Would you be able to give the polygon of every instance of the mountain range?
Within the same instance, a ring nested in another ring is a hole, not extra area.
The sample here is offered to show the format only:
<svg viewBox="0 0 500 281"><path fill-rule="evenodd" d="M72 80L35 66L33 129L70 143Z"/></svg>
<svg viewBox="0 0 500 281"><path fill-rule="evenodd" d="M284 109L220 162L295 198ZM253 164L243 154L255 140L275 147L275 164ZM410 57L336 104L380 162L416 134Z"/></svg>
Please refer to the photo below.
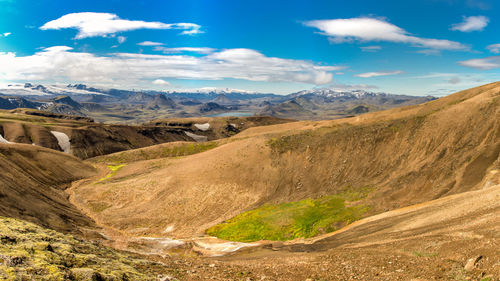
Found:
<svg viewBox="0 0 500 281"><path fill-rule="evenodd" d="M122 90L118 89L103 89L92 87L82 84L71 84L66 86L50 85L35 85L28 82L23 85L9 85L4 89L0 89L0 109L27 108L38 109L60 114L80 115L90 117L99 122L116 123L141 123L160 118L174 118L208 116L239 116L266 115L283 118L320 120L318 119L348 117L372 111L376 111L404 105L414 105L435 99L430 96L423 97L370 92L361 90L345 91L340 91L332 89L317 89L300 91L286 95L278 95L270 93L258 93L242 90L229 89L205 88L181 91Z"/></svg>

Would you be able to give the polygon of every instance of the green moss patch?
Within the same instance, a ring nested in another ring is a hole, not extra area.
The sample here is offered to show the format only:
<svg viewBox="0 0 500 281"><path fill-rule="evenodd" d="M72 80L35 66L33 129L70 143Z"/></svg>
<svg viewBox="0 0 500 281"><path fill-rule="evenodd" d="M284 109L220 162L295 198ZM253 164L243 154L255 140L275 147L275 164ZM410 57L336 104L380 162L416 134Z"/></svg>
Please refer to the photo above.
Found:
<svg viewBox="0 0 500 281"><path fill-rule="evenodd" d="M165 267L159 264L135 257L127 253L111 249L95 243L86 242L69 235L62 234L58 232L40 227L34 224L19 220L0 217L0 280L139 280L157 280L157 275L164 271Z"/></svg>
<svg viewBox="0 0 500 281"><path fill-rule="evenodd" d="M125 166L124 164L119 164L121 165L109 165L107 166L108 168L111 172L104 177L100 179L99 180L99 181L103 181L108 179L114 176L118 171L119 170Z"/></svg>
<svg viewBox="0 0 500 281"><path fill-rule="evenodd" d="M246 242L251 242L261 240L279 240L284 241L302 237L307 238L334 231L345 225L360 219L369 207L362 205L358 205L346 207L345 202L346 198L339 195L322 197L318 199L307 199L295 202L285 203L274 205L266 205L254 210L245 212L221 224L215 226L207 230L207 234L226 240ZM353 197L359 198L360 194L354 194Z"/></svg>

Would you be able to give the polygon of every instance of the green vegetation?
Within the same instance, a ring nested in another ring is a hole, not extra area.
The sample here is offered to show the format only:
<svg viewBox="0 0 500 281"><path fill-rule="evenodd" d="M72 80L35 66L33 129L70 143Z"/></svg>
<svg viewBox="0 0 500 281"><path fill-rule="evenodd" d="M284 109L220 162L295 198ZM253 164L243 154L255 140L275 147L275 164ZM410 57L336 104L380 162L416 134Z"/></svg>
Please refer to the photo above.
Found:
<svg viewBox="0 0 500 281"><path fill-rule="evenodd" d="M113 250L95 243L85 242L70 235L66 235L40 227L34 224L19 220L0 217L0 280L155 280L158 273L166 269L159 264L140 259L124 252Z"/></svg>
<svg viewBox="0 0 500 281"><path fill-rule="evenodd" d="M284 241L302 237L307 238L321 234L331 232L345 225L360 219L364 213L368 210L368 206L360 205L346 207L345 202L347 198L352 199L357 199L364 196L364 192L345 191L346 193L315 199L307 199L295 202L285 203L274 205L266 205L251 211L245 212L221 224L215 226L207 230L207 234L228 240L245 242L249 242L261 240L279 240Z"/></svg>
<svg viewBox="0 0 500 281"><path fill-rule="evenodd" d="M411 253L415 256L420 257L432 257L437 256L437 253L430 253L423 251L414 251Z"/></svg>
<svg viewBox="0 0 500 281"><path fill-rule="evenodd" d="M111 170L111 173L108 174L104 177L100 179L99 180L99 181L103 181L108 179L114 176L121 168L125 166L125 164L122 164L118 165L110 165L106 166Z"/></svg>
<svg viewBox="0 0 500 281"><path fill-rule="evenodd" d="M366 198L370 192L371 192L376 188L373 186L365 186L358 188L353 187L352 185L347 185L341 192L336 195L343 198L347 201L353 202L356 201Z"/></svg>
<svg viewBox="0 0 500 281"><path fill-rule="evenodd" d="M193 143L171 144L164 144L146 148L127 151L122 152L96 158L96 162L113 163L127 163L136 161L156 159L170 157L177 157L186 156L203 152L217 147L218 143L216 142L205 142L201 143Z"/></svg>

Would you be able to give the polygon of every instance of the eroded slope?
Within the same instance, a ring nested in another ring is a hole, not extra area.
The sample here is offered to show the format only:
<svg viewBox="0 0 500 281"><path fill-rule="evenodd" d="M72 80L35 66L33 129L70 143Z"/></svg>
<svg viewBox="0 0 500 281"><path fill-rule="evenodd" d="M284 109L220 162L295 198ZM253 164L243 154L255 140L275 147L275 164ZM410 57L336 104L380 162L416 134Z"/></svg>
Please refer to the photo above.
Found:
<svg viewBox="0 0 500 281"><path fill-rule="evenodd" d="M96 227L94 222L71 205L67 199L67 194L63 191L72 181L91 176L95 174L95 169L90 165L72 156L52 150L36 146L20 144L0 144L0 168L1 172L0 181L0 215L27 220L52 229L67 232L79 233L79 227L88 228Z"/></svg>

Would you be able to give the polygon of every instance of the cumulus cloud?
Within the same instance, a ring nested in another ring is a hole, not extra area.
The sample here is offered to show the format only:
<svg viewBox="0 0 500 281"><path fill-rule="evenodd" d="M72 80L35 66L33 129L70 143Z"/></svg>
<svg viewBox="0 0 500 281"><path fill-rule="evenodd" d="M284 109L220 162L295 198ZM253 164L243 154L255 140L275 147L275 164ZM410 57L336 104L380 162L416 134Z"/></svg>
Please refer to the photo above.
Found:
<svg viewBox="0 0 500 281"><path fill-rule="evenodd" d="M455 31L468 32L477 31L481 31L488 25L489 19L488 17L482 16L472 16L466 17L464 16L462 22L458 23L452 25L450 29Z"/></svg>
<svg viewBox="0 0 500 281"><path fill-rule="evenodd" d="M447 81L449 82L447 83L454 84L459 84L462 80L458 77L453 77Z"/></svg>
<svg viewBox="0 0 500 281"><path fill-rule="evenodd" d="M145 41L143 42L137 43L137 45L144 46L161 46L165 44L162 43L149 41Z"/></svg>
<svg viewBox="0 0 500 281"><path fill-rule="evenodd" d="M434 49L425 49L416 51L418 53L424 54L428 56L432 55L436 56L441 54L440 50Z"/></svg>
<svg viewBox="0 0 500 281"><path fill-rule="evenodd" d="M202 54L208 54L213 52L217 49L205 47L185 47L169 48L161 46L157 46L153 49L157 51L161 51L164 53L169 54L186 52L190 52Z"/></svg>
<svg viewBox="0 0 500 281"><path fill-rule="evenodd" d="M343 91L362 90L371 90L378 89L378 87L374 85L360 84L350 84L338 83L334 83L330 85L329 84L329 88L334 90Z"/></svg>
<svg viewBox="0 0 500 281"><path fill-rule="evenodd" d="M6 33L0 34L0 37L7 37L12 34L9 32L4 32Z"/></svg>
<svg viewBox="0 0 500 281"><path fill-rule="evenodd" d="M170 83L164 80L161 79L157 79L152 82L152 83L156 85L159 85L166 86L170 85Z"/></svg>
<svg viewBox="0 0 500 281"><path fill-rule="evenodd" d="M307 26L319 29L323 35L328 36L331 43L338 43L358 41L363 42L378 41L382 41L411 44L416 47L420 47L433 49L450 50L466 50L470 48L458 42L448 40L438 39L423 38L410 35L407 31L382 19L363 17L358 18L308 21L304 23Z"/></svg>
<svg viewBox="0 0 500 281"><path fill-rule="evenodd" d="M65 15L55 20L49 21L39 28L42 30L57 30L71 28L77 29L78 33L74 39L81 39L91 37L104 37L114 35L115 33L140 29L173 29L184 30L180 33L190 35L200 33L202 33L200 25L192 23L172 23L150 22L135 20L130 20L120 19L116 14L106 13L83 12L81 13L73 13Z"/></svg>
<svg viewBox="0 0 500 281"><path fill-rule="evenodd" d="M121 44L125 42L127 38L123 36L118 36L117 39L118 43Z"/></svg>
<svg viewBox="0 0 500 281"><path fill-rule="evenodd" d="M118 85L133 87L158 78L171 79L219 80L228 78L252 81L275 82L299 82L319 85L331 83L333 77L331 72L345 68L340 66L321 65L308 61L269 57L257 51L250 49L229 49L217 51L206 55L183 55L179 54L159 55L128 53L114 53L102 55L74 51L71 47L63 46L57 46L44 49L30 56L18 56L14 53L0 53L0 80L11 81L20 81L59 82L64 83L75 81L103 85Z"/></svg>
<svg viewBox="0 0 500 281"><path fill-rule="evenodd" d="M382 47L378 46L364 46L359 48L364 52L376 52L382 49Z"/></svg>
<svg viewBox="0 0 500 281"><path fill-rule="evenodd" d="M459 61L458 63L463 66L469 67L482 70L489 70L497 68L500 68L500 56L490 56L492 57L488 57L479 59L472 59L464 61Z"/></svg>
<svg viewBox="0 0 500 281"><path fill-rule="evenodd" d="M498 44L493 44L486 47L486 49L487 49L491 52L496 54L500 53L500 43Z"/></svg>
<svg viewBox="0 0 500 281"><path fill-rule="evenodd" d="M403 71L399 70L395 71L385 72L371 72L363 73L355 75L357 77L363 78L367 78L383 76L396 75L404 73Z"/></svg>

